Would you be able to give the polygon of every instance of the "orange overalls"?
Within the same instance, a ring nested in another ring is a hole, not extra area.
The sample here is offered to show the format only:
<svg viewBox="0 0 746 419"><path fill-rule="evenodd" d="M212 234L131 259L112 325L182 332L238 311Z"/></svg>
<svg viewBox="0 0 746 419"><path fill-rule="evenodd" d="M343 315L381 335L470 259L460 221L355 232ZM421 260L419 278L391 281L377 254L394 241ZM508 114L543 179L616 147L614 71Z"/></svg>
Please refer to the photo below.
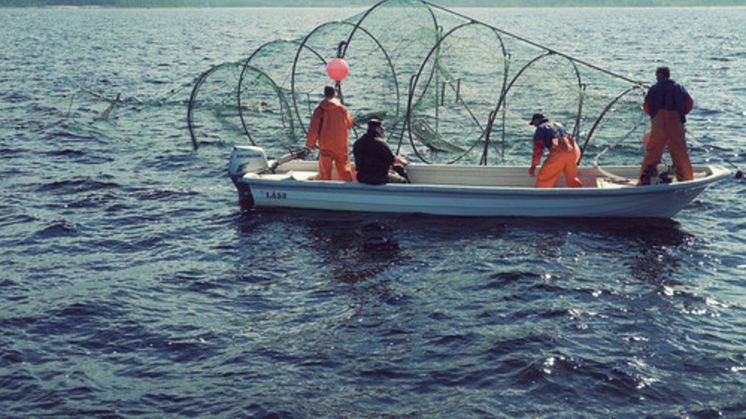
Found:
<svg viewBox="0 0 746 419"><path fill-rule="evenodd" d="M567 187L583 187L582 183L577 177L577 163L579 156L579 148L570 135L564 132L564 128L558 123L548 123L537 128L537 135L543 130L560 136L552 139L549 148L549 154L543 163L539 172L536 177L535 187L540 188L549 188L554 187L561 174L564 173ZM532 160L532 169L537 166L541 158L545 146L549 145L548 140L551 137L540 138L535 135L534 146Z"/></svg>
<svg viewBox="0 0 746 419"><path fill-rule="evenodd" d="M693 107L693 101L685 89L671 80L661 80L649 90L644 102L643 110L652 116L649 142L645 145L646 153L640 171L639 185L650 185L651 179L657 172L657 166L661 161L662 155L666 147L668 147L678 180L693 180L693 172L687 149L685 138L685 115L689 113Z"/></svg>
<svg viewBox="0 0 746 419"><path fill-rule="evenodd" d="M577 177L577 155L575 151L578 147L569 135L558 139L554 139L548 156L543 163L537 176L535 186L538 188L549 188L554 187L559 178L560 174L564 173L566 183L568 187L583 187L582 183Z"/></svg>
<svg viewBox="0 0 746 419"><path fill-rule="evenodd" d="M315 110L308 131L306 147L313 150L318 138L319 148L319 180L331 180L332 170L332 164L336 167L337 174L340 180L349 181L354 181L353 173L348 154L348 129L353 126L353 122L346 108L337 98L323 100Z"/></svg>
<svg viewBox="0 0 746 419"><path fill-rule="evenodd" d="M668 147L678 180L693 180L693 173L685 139L685 130L678 111L661 109L657 111L655 116L651 121L650 138L646 147L646 153L641 168L639 185L650 184L650 177L654 170L661 161L662 155L666 147Z"/></svg>

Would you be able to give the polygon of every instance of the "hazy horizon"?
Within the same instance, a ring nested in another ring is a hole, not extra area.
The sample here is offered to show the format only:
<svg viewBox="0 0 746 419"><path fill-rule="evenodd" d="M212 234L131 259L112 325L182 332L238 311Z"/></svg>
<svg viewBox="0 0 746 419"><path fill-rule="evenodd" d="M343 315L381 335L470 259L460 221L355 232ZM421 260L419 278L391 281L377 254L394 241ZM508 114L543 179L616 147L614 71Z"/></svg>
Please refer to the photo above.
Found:
<svg viewBox="0 0 746 419"><path fill-rule="evenodd" d="M0 0L0 7L30 7L63 6L131 7L330 7L353 6L370 6L377 3L377 0L261 0ZM746 5L746 0L628 0L624 1L614 0L440 0L432 3L450 7L671 7L694 6L741 6Z"/></svg>

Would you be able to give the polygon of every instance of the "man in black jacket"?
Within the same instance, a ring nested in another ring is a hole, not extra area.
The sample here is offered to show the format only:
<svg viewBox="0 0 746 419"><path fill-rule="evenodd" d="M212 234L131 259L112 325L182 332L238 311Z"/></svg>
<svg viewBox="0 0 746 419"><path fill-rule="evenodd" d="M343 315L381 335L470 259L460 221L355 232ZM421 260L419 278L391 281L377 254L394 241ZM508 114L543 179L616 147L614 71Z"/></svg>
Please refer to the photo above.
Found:
<svg viewBox="0 0 746 419"><path fill-rule="evenodd" d="M407 183L404 178L390 171L394 163L405 165L407 164L406 160L398 156L394 156L384 138L384 130L379 119L374 117L369 120L367 132L360 137L354 144L353 149L357 174L357 180L362 183L378 185L388 183Z"/></svg>

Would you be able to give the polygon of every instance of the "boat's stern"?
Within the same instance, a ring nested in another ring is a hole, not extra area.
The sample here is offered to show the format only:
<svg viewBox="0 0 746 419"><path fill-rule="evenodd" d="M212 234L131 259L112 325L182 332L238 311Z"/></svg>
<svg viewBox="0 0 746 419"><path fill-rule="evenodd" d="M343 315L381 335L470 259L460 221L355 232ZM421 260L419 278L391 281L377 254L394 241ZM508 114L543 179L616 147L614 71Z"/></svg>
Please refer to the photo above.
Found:
<svg viewBox="0 0 746 419"><path fill-rule="evenodd" d="M248 173L256 173L268 168L268 163L264 149L253 146L235 145L232 151L228 168L228 172L230 177L237 189L241 206L246 208L250 208L254 205L254 201L249 184L240 180Z"/></svg>

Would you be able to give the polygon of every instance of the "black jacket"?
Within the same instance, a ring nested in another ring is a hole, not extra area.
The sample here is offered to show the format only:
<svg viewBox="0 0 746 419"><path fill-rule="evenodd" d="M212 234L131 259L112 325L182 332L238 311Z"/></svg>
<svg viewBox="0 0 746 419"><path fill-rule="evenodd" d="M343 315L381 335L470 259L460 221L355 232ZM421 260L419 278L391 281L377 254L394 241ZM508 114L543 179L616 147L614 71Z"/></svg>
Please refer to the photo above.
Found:
<svg viewBox="0 0 746 419"><path fill-rule="evenodd" d="M357 174L357 181L370 184L384 184L387 180L389 169L395 161L394 155L389 148L388 144L381 138L376 136L377 132L374 130L369 130L356 141L353 148Z"/></svg>

